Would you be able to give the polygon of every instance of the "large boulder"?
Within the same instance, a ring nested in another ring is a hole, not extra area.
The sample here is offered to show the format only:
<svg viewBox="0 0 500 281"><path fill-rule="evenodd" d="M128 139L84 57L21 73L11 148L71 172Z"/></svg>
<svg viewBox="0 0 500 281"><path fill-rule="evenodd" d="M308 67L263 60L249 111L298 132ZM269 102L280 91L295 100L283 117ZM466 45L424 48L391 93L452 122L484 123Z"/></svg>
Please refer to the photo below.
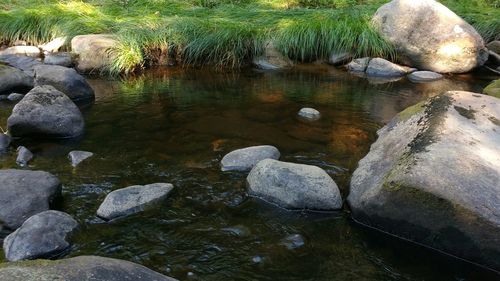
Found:
<svg viewBox="0 0 500 281"><path fill-rule="evenodd" d="M254 146L235 150L225 155L221 161L221 171L248 171L252 169L256 164L262 160L270 158L271 159L279 159L280 155L279 151L276 147L268 145L262 145L258 146Z"/></svg>
<svg viewBox="0 0 500 281"><path fill-rule="evenodd" d="M259 162L251 171L247 178L247 185L249 190L249 194L288 209L334 210L342 208L342 199L338 187L331 177L323 170L319 167L308 165L283 162L271 159L267 159Z"/></svg>
<svg viewBox="0 0 500 281"><path fill-rule="evenodd" d="M404 64L424 70L428 70L441 73L464 73L484 64L489 57L482 38L473 27L443 5L434 0L393 0L379 8L373 18L373 24L380 34L396 47L400 59Z"/></svg>
<svg viewBox="0 0 500 281"><path fill-rule="evenodd" d="M500 246L498 233L500 233L500 142L500 99L475 93L454 91L443 94L409 108L402 112L378 132L379 138L372 146L367 156L361 160L352 177L348 199L354 219L362 223L395 235L448 253L456 256L500 270Z"/></svg>
<svg viewBox="0 0 500 281"><path fill-rule="evenodd" d="M59 180L53 175L49 173L41 171L15 170L0 170L0 228L5 227L11 229L16 229L28 218L40 212L48 210L53 200L61 195L61 186Z"/></svg>
<svg viewBox="0 0 500 281"><path fill-rule="evenodd" d="M49 210L37 214L27 219L22 226L5 238L3 243L3 247L7 261L16 261L28 259L45 258L51 258L60 254L70 247L69 236L79 225L70 215L59 211Z"/></svg>
<svg viewBox="0 0 500 281"><path fill-rule="evenodd" d="M33 81L33 77L31 77L22 71L16 68L9 66L0 64L0 94L9 94L15 91L19 91L26 92L33 88L34 83Z"/></svg>
<svg viewBox="0 0 500 281"><path fill-rule="evenodd" d="M76 105L64 94L49 85L35 87L15 106L11 115L7 121L8 129L13 137L37 136L57 138L66 138L75 137L83 134L84 128L84 122L82 114Z"/></svg>
<svg viewBox="0 0 500 281"><path fill-rule="evenodd" d="M46 260L26 261L7 263L0 266L0 280L5 281L17 281L21 280L26 281L51 281L55 280L68 281L126 281L131 280L166 281L176 281L176 279L171 278L151 270L143 266L130 262L116 259L93 256L79 256L77 257L54 261Z"/></svg>
<svg viewBox="0 0 500 281"><path fill-rule="evenodd" d="M152 184L141 186L140 185L132 186L116 190L108 194L103 202L97 210L97 215L102 218L108 220L129 215L143 211L145 207L154 203L158 202L167 198L169 194L173 189L173 185L166 183L155 183Z"/></svg>
<svg viewBox="0 0 500 281"><path fill-rule="evenodd" d="M84 72L100 71L109 69L116 55L114 51L117 47L119 43L115 36L107 34L91 34L89 35L83 35L75 36L71 41L71 46L72 52L78 55L77 64L77 70Z"/></svg>
<svg viewBox="0 0 500 281"><path fill-rule="evenodd" d="M35 74L35 85L39 86L46 85L50 85L65 94L73 100L89 99L94 97L94 92L84 77L79 74L72 68L56 65L39 65L34 68Z"/></svg>
<svg viewBox="0 0 500 281"><path fill-rule="evenodd" d="M254 58L252 62L257 68L265 70L274 70L288 68L293 66L293 62L287 57L283 55L280 51L276 49L272 41L267 41L269 42L265 42L264 51L262 55Z"/></svg>

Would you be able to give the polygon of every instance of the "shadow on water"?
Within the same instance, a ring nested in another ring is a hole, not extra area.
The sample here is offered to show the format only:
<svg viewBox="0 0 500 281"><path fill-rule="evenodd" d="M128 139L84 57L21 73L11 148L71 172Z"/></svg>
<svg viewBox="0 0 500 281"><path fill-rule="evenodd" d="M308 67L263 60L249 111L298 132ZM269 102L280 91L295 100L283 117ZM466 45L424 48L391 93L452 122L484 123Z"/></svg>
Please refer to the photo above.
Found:
<svg viewBox="0 0 500 281"><path fill-rule="evenodd" d="M477 267L362 227L352 222L347 211L328 213L288 212L247 196L245 189L245 174L219 172L219 162L224 154L234 149L250 145L273 144L281 150L282 160L321 166L336 180L345 198L348 192L348 181L359 160L365 155L376 138L376 131L401 110L446 90L465 90L480 91L486 82L471 76L456 76L428 84L413 84L404 79L387 83L356 77L330 67L316 66L303 66L287 72L264 72L245 70L239 73L216 73L206 70L174 69L157 69L123 81L89 79L96 92L96 103L83 109L86 121L86 135L78 140L55 142L18 140L37 155L30 168L49 171L57 175L64 185L61 209L72 215L84 225L69 256L89 254L126 259L183 280L191 273L189 278L195 280L493 280L498 277ZM109 191L135 184L146 184L154 182L171 182L177 187L166 202L139 214L107 223L95 217L97 207ZM65 155L73 149L93 151L95 156L77 168L72 168ZM322 119L311 123L298 119L296 115L299 109L306 106L318 109L322 114ZM300 234L305 245L294 249L287 248L283 240L291 234ZM0 157L0 168L15 168L15 154L13 150ZM0 124L4 124L14 104L0 103Z"/></svg>

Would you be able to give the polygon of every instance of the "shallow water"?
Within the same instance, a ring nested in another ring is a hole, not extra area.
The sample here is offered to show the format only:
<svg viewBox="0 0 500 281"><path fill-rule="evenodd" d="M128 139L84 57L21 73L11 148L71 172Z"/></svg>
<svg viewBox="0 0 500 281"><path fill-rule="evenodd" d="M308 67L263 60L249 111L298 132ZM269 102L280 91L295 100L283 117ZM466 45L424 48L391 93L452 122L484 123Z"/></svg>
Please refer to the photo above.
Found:
<svg viewBox="0 0 500 281"><path fill-rule="evenodd" d="M338 183L343 195L347 197L349 177L376 138L376 132L398 112L409 106L445 90L457 89L480 91L488 81L473 75L449 77L445 80L429 84L413 84L404 79L395 82L371 81L326 66L303 66L288 72L261 72L249 69L238 73L219 73L205 70L157 69L124 81L89 79L96 92L96 101L90 105L81 105L86 121L86 136L77 140L58 142L19 140L16 145L24 144L37 155L29 168L49 171L58 176L63 184L63 201L58 208L74 216L83 225L68 256L97 255L118 258L136 262L181 280L494 280L499 276L461 261L358 225L351 220L348 209L330 213L289 212L250 197L245 194L245 173L220 173L219 162L224 154L234 149L251 145L268 144L277 146L282 154L282 160L317 165L326 170ZM95 211L109 191L131 185L167 181L175 185L175 190L166 202L139 214L107 223L95 217ZM95 156L74 170L65 156L73 149L93 151ZM314 107L322 113L322 119L313 123L297 119L296 112L304 106ZM0 157L0 168L16 168L14 150ZM284 238L297 233L303 237L304 245L290 250ZM4 124L14 104L0 103L0 124Z"/></svg>

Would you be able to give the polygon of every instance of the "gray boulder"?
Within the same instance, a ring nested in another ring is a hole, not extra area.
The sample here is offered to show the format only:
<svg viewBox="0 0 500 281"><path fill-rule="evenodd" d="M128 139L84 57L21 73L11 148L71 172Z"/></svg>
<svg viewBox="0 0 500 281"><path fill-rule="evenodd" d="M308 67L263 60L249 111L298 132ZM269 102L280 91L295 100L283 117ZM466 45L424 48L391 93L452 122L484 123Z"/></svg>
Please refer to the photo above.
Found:
<svg viewBox="0 0 500 281"><path fill-rule="evenodd" d="M105 199L98 209L96 214L100 217L108 220L129 215L143 211L146 206L156 203L167 198L168 194L173 190L173 185L166 183L156 183L142 186L138 185L120 189L113 191L107 195Z"/></svg>
<svg viewBox="0 0 500 281"><path fill-rule="evenodd" d="M322 169L315 166L283 162L271 159L267 159L259 162L251 171L247 178L247 185L249 190L249 194L288 209L334 210L342 208L342 199L338 187L331 177Z"/></svg>
<svg viewBox="0 0 500 281"><path fill-rule="evenodd" d="M175 279L165 276L140 265L131 262L115 259L93 256L79 256L77 257L55 261L47 260L24 261L8 263L0 267L0 280L5 281L52 281L56 280L67 281L133 281L137 280L152 281L177 281Z"/></svg>
<svg viewBox="0 0 500 281"><path fill-rule="evenodd" d="M10 136L3 133L0 133L0 151L2 151L6 150L9 146L11 142L11 138Z"/></svg>
<svg viewBox="0 0 500 281"><path fill-rule="evenodd" d="M268 145L263 145L259 146L254 146L241 149L235 150L225 155L221 161L221 171L248 171L252 169L256 164L262 160L270 158L271 159L279 159L280 155L279 151L276 147Z"/></svg>
<svg viewBox="0 0 500 281"><path fill-rule="evenodd" d="M408 79L413 82L417 83L422 82L430 82L442 79L443 75L440 74L435 72L427 71L417 71L408 75Z"/></svg>
<svg viewBox="0 0 500 281"><path fill-rule="evenodd" d="M7 98L10 101L16 101L20 100L25 96L22 94L16 93L12 93L8 95Z"/></svg>
<svg viewBox="0 0 500 281"><path fill-rule="evenodd" d="M3 55L20 55L32 57L39 57L41 56L41 52L39 48L34 46L13 46L1 51L0 52L0 56Z"/></svg>
<svg viewBox="0 0 500 281"><path fill-rule="evenodd" d="M48 210L55 198L61 195L61 186L59 180L53 175L49 173L41 171L13 170L0 170L0 205L0 229L3 226L12 229L16 229L28 218L40 212Z"/></svg>
<svg viewBox="0 0 500 281"><path fill-rule="evenodd" d="M37 214L27 219L19 228L4 239L3 246L6 259L10 261L16 261L28 259L45 258L51 258L60 254L70 247L69 236L79 225L70 215L59 211L49 210Z"/></svg>
<svg viewBox="0 0 500 281"><path fill-rule="evenodd" d="M16 68L5 65L0 64L0 94L9 94L13 91L21 91L25 92L32 88L34 84L33 81L33 77L28 76L27 74L20 70Z"/></svg>
<svg viewBox="0 0 500 281"><path fill-rule="evenodd" d="M38 65L42 64L40 60L35 58L25 56L15 55L0 55L0 62L2 62L8 65L19 69L23 71L31 80L31 84L33 84L34 71L33 68ZM31 85L30 89L33 87Z"/></svg>
<svg viewBox="0 0 500 281"><path fill-rule="evenodd" d="M500 271L500 244L497 237L500 232L500 129L500 99L484 95L467 92L449 92L409 108L402 112L378 132L379 136L366 157L362 159L352 176L348 200L354 219L362 223L395 235L495 269Z"/></svg>
<svg viewBox="0 0 500 281"><path fill-rule="evenodd" d="M73 167L75 167L85 160L93 156L94 155L92 152L82 151L71 151L68 155L68 157L70 160Z"/></svg>
<svg viewBox="0 0 500 281"><path fill-rule="evenodd" d="M46 64L53 65L57 65L65 67L71 67L73 64L73 58L71 54L70 53L66 53L62 52L64 53L55 53L47 54L44 59L44 63Z"/></svg>
<svg viewBox="0 0 500 281"><path fill-rule="evenodd" d="M320 119L321 115L319 111L313 108L302 108L298 113L299 116L305 119L310 120L316 120Z"/></svg>
<svg viewBox="0 0 500 281"><path fill-rule="evenodd" d="M398 77L406 75L406 74L415 70L410 68L398 65L384 59L380 58L374 58L370 60L368 65L366 69L366 73L368 76L385 77Z"/></svg>
<svg viewBox="0 0 500 281"><path fill-rule="evenodd" d="M22 167L27 166L28 162L32 160L34 156L31 151L29 151L26 147L22 146L20 146L17 148L17 152L18 154L16 159L16 163Z"/></svg>
<svg viewBox="0 0 500 281"><path fill-rule="evenodd" d="M95 71L97 72L109 69L116 56L114 51L117 47L119 43L115 36L107 34L90 34L88 35L79 35L72 38L71 43L72 52L78 55L77 64L77 69L82 72L90 72Z"/></svg>
<svg viewBox="0 0 500 281"><path fill-rule="evenodd" d="M265 70L274 70L288 68L293 66L293 62L288 58L279 52L275 47L273 41L269 41L265 43L264 51L262 55L254 58L252 62L258 68Z"/></svg>
<svg viewBox="0 0 500 281"><path fill-rule="evenodd" d="M373 18L373 25L383 37L395 46L400 60L405 64L419 69L428 70L440 73L464 73L484 64L489 57L482 38L473 27L443 5L433 0L393 0L379 8Z"/></svg>
<svg viewBox="0 0 500 281"><path fill-rule="evenodd" d="M84 126L83 116L77 106L64 94L49 85L34 87L14 108L12 113L7 122L9 132L14 137L39 136L57 138L66 138L75 137L83 134Z"/></svg>
<svg viewBox="0 0 500 281"><path fill-rule="evenodd" d="M38 86L48 85L52 86L63 93L73 100L89 99L94 97L94 92L83 76L79 74L72 68L56 65L39 65L34 68L35 72L35 85Z"/></svg>
<svg viewBox="0 0 500 281"><path fill-rule="evenodd" d="M366 68L367 68L370 61L370 58L368 57L364 57L366 58L360 58L352 60L347 66L347 69L352 72L365 72Z"/></svg>

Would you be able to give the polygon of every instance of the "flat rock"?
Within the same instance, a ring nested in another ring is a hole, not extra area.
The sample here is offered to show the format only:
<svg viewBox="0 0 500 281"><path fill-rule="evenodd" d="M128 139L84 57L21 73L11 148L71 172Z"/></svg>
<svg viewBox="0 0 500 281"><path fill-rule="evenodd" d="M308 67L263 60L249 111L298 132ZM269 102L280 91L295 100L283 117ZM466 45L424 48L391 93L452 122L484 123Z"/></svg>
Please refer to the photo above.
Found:
<svg viewBox="0 0 500 281"><path fill-rule="evenodd" d="M221 171L248 171L252 169L256 164L262 160L270 158L271 159L279 159L280 155L279 151L276 147L268 145L263 145L259 146L254 146L241 149L235 150L225 155L221 161Z"/></svg>
<svg viewBox="0 0 500 281"><path fill-rule="evenodd" d="M40 65L34 67L35 75L35 85L37 86L50 85L66 95L73 100L77 100L90 99L94 97L94 92L83 76L77 73L75 69L57 65Z"/></svg>
<svg viewBox="0 0 500 281"><path fill-rule="evenodd" d="M30 90L34 85L33 77L28 76L27 74L20 70L16 68L9 66L0 64L0 94L9 94L15 91L20 91L25 92Z"/></svg>
<svg viewBox="0 0 500 281"><path fill-rule="evenodd" d="M367 68L371 58L367 57L363 58L358 58L353 60L347 65L347 69L352 72L365 72L366 68Z"/></svg>
<svg viewBox="0 0 500 281"><path fill-rule="evenodd" d="M46 260L24 261L8 263L0 266L0 280L5 281L52 281L56 280L67 281L133 281L137 280L152 281L176 281L176 279L171 278L151 270L145 267L131 262L115 259L93 256L80 256L56 261Z"/></svg>
<svg viewBox="0 0 500 281"><path fill-rule="evenodd" d="M15 170L0 170L0 205L0 227L4 226L11 229L17 229L27 219L33 215L48 210L55 198L61 195L61 186L59 180L53 175L49 173L41 171Z"/></svg>
<svg viewBox="0 0 500 281"><path fill-rule="evenodd" d="M119 43L114 35L107 34L91 34L87 35L79 35L72 38L71 43L72 52L78 55L77 63L77 69L82 72L97 72L108 69L111 65L116 55L114 51L117 47Z"/></svg>
<svg viewBox="0 0 500 281"><path fill-rule="evenodd" d="M71 164L74 168L75 167L85 160L93 156L94 155L92 152L82 151L71 151L68 155L69 160L70 158Z"/></svg>
<svg viewBox="0 0 500 281"><path fill-rule="evenodd" d="M368 65L366 69L366 73L368 76L385 77L399 77L405 75L412 70L407 67L401 66L381 58L374 58L370 60Z"/></svg>
<svg viewBox="0 0 500 281"><path fill-rule="evenodd" d="M64 53L51 53L46 55L44 59L44 63L50 65L57 65L65 67L71 67L73 64L73 57L70 53L66 53L62 52Z"/></svg>
<svg viewBox="0 0 500 281"><path fill-rule="evenodd" d="M33 158L34 157L33 153L23 146L19 146L17 149L17 154L16 163L21 166L23 167L28 165L28 161L29 163Z"/></svg>
<svg viewBox="0 0 500 281"><path fill-rule="evenodd" d="M316 120L320 119L321 115L319 111L313 108L302 108L298 113L299 116L305 119L310 120Z"/></svg>
<svg viewBox="0 0 500 281"><path fill-rule="evenodd" d="M342 199L338 187L331 177L322 169L315 166L283 162L271 159L267 159L259 162L251 171L247 178L247 185L249 194L258 197L287 209L335 210L342 208Z"/></svg>
<svg viewBox="0 0 500 281"><path fill-rule="evenodd" d="M2 62L9 65L10 66L17 68L23 71L26 75L30 77L33 84L34 70L34 66L42 64L40 60L40 59L25 56L15 55L0 55L0 62ZM29 87L32 88L33 86Z"/></svg>
<svg viewBox="0 0 500 281"><path fill-rule="evenodd" d="M12 261L16 261L28 259L45 258L51 258L60 254L65 250L70 247L69 236L79 225L70 215L59 211L49 210L37 214L27 219L19 228L4 239L3 247L7 260Z"/></svg>
<svg viewBox="0 0 500 281"><path fill-rule="evenodd" d="M1 51L0 52L0 56L5 55L20 55L32 57L40 57L41 53L39 48L34 46L13 46Z"/></svg>
<svg viewBox="0 0 500 281"><path fill-rule="evenodd" d="M75 137L83 134L84 128L84 122L82 114L76 105L64 94L48 85L34 87L14 108L11 115L7 120L8 130L13 137L29 137L27 136L58 138L66 138Z"/></svg>
<svg viewBox="0 0 500 281"><path fill-rule="evenodd" d="M146 206L160 201L166 199L168 195L173 189L173 185L166 183L156 183L142 186L140 185L132 186L116 190L109 193L97 211L97 215L102 218L108 220L129 215L143 211Z"/></svg>
<svg viewBox="0 0 500 281"><path fill-rule="evenodd" d="M419 82L430 82L442 79L443 75L440 74L435 72L429 71L417 71L408 75L408 78L410 81L418 83Z"/></svg>

